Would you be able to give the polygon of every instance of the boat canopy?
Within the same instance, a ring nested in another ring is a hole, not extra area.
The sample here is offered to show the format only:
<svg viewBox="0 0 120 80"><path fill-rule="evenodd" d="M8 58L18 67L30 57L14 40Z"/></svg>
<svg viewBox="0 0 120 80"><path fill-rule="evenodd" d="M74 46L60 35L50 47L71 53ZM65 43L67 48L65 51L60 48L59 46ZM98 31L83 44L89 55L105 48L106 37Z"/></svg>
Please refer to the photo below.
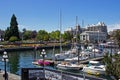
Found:
<svg viewBox="0 0 120 80"><path fill-rule="evenodd" d="M100 62L98 61L89 61L90 64L98 64Z"/></svg>

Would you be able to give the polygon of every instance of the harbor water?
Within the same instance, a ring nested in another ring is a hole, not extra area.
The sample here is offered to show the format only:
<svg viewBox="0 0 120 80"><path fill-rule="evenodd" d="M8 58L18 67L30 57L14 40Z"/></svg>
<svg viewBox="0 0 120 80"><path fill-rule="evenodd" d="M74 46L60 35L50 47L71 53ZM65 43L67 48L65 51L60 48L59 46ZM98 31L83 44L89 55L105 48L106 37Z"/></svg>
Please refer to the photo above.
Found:
<svg viewBox="0 0 120 80"><path fill-rule="evenodd" d="M36 66L31 63L36 59L42 59L41 53L42 49L38 50L34 51L36 50L20 51L7 52L9 57L9 61L7 63L7 71L13 73L14 74L21 75L21 69L24 68L37 68L40 66ZM53 55L53 49L48 49L44 50L46 51L46 57L44 58L48 59L51 59L52 58L54 54ZM0 69L4 70L4 62L2 62L2 54L0 54ZM78 74L82 73L82 71L72 71L73 73L77 73ZM55 52L54 53L59 53L59 49L55 49ZM57 69L54 67L48 67L46 68L53 69ZM105 49L110 53L111 53L111 50L109 49ZM101 75L101 77L106 77L106 78L109 76ZM68 48L64 48L64 50L68 50ZM112 50L112 53L114 53L114 50Z"/></svg>

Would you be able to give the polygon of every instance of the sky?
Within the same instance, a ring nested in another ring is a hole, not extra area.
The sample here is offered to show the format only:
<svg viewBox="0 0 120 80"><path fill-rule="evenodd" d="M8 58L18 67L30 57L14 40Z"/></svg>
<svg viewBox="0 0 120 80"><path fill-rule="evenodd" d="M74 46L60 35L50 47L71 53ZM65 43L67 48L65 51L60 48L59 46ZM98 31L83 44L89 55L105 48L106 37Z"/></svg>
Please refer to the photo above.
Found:
<svg viewBox="0 0 120 80"><path fill-rule="evenodd" d="M0 0L0 29L5 30L10 26L10 21L13 14L17 17L18 26L20 31L25 28L28 30L37 30L35 31L41 30L45 30L49 32L57 30L61 29L60 28L60 11L61 11L62 31L63 31L70 27L74 27L76 25L76 16L78 16L78 20L77 21L80 25L82 27L84 27L88 25L89 24L96 24L99 22L103 22L107 25L108 29L108 31L110 31L114 29L120 29L120 0ZM84 21L84 23L82 26L82 21Z"/></svg>

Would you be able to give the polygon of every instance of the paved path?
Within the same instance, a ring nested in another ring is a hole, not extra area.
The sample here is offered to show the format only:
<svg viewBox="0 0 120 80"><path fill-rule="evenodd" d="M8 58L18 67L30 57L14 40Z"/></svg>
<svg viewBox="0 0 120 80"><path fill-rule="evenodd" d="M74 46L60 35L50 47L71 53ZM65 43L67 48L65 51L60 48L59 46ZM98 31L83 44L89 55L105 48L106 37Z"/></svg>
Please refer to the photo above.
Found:
<svg viewBox="0 0 120 80"><path fill-rule="evenodd" d="M21 80L21 77L17 75L9 73L8 74L8 80ZM0 80L4 80L3 74L5 73L2 71L0 73Z"/></svg>

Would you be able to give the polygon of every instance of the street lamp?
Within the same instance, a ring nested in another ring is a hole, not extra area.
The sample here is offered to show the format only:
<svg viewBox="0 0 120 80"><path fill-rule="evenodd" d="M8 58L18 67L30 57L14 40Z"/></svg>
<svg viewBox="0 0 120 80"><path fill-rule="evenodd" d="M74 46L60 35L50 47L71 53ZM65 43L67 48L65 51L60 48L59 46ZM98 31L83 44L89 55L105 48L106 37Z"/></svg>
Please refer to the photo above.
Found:
<svg viewBox="0 0 120 80"><path fill-rule="evenodd" d="M41 54L43 58L43 68L44 80L45 80L45 57L46 53L44 48L41 53Z"/></svg>
<svg viewBox="0 0 120 80"><path fill-rule="evenodd" d="M7 77L8 79L8 75L6 69L6 63L8 60L8 56L6 51L4 51L3 56L2 62L3 60L4 62L5 67L4 65L5 72L4 76L5 80L8 80Z"/></svg>

